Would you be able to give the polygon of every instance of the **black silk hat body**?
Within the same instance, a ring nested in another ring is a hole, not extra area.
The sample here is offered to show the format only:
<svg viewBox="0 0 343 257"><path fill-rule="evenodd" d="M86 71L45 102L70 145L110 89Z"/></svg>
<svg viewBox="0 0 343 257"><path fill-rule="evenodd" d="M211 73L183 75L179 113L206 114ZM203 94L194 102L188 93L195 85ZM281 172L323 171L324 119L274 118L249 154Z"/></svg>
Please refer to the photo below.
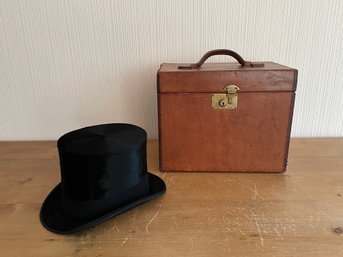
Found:
<svg viewBox="0 0 343 257"><path fill-rule="evenodd" d="M109 124L87 127L70 132L62 136L57 143L60 161L61 181L49 194L41 207L40 218L42 225L47 229L53 232L63 234L75 233L94 226L145 202L161 196L166 190L163 180L147 171L146 145L147 137L145 130L134 125L117 123L119 124Z"/></svg>

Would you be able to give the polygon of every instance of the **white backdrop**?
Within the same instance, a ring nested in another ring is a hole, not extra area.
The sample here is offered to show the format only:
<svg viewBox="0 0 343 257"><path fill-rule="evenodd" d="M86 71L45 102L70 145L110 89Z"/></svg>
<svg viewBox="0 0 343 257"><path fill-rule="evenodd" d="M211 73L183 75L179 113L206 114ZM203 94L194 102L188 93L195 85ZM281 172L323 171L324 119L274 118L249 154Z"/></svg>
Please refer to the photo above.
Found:
<svg viewBox="0 0 343 257"><path fill-rule="evenodd" d="M0 0L0 140L31 140L55 139L67 131L89 125L114 122L128 122L142 126L147 130L150 138L157 138L156 72L161 62L196 62L206 51L218 48L231 49L241 54L245 59L255 61L269 60L297 68L299 72L298 86L292 133L295 137L343 136L343 0L306 0L262 0L258 1L238 0L184 0L60 1L38 1ZM229 58L212 58L211 61L225 61Z"/></svg>

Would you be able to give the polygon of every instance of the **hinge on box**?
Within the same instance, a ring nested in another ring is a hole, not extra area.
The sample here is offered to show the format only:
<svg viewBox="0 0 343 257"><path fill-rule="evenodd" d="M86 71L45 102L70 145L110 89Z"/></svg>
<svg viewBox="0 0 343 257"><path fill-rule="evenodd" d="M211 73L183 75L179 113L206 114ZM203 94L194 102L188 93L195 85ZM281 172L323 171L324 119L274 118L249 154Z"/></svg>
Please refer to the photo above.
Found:
<svg viewBox="0 0 343 257"><path fill-rule="evenodd" d="M221 93L217 93L212 95L212 108L215 109L236 109L237 107L238 101L238 97L237 92L239 89L239 87L235 85L229 85L224 88L224 89L226 92L226 94Z"/></svg>

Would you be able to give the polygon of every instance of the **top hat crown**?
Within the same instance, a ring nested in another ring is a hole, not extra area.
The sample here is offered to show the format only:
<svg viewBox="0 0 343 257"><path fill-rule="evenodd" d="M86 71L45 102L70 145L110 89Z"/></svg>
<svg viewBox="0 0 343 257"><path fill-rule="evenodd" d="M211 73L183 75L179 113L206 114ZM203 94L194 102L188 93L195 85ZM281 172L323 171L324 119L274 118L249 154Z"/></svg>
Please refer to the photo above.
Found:
<svg viewBox="0 0 343 257"><path fill-rule="evenodd" d="M105 124L79 129L65 134L58 141L58 145L61 173L61 183L54 188L43 203L41 210L41 222L48 230L58 233L73 233L93 226L138 205L162 195L165 191L165 184L160 178L147 171L146 150L147 135L144 129L130 124Z"/></svg>

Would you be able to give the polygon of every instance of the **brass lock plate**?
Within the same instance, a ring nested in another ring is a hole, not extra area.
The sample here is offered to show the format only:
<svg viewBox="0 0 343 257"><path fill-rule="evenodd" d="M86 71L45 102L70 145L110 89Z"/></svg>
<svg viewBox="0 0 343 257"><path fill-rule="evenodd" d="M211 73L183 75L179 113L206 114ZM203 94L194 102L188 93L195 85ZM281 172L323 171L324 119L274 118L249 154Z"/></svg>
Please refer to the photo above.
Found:
<svg viewBox="0 0 343 257"><path fill-rule="evenodd" d="M239 90L238 86L234 85L229 85L224 88L224 91L225 89L226 93L218 93L212 94L212 108L215 109L236 109L238 105L238 98L237 91Z"/></svg>

